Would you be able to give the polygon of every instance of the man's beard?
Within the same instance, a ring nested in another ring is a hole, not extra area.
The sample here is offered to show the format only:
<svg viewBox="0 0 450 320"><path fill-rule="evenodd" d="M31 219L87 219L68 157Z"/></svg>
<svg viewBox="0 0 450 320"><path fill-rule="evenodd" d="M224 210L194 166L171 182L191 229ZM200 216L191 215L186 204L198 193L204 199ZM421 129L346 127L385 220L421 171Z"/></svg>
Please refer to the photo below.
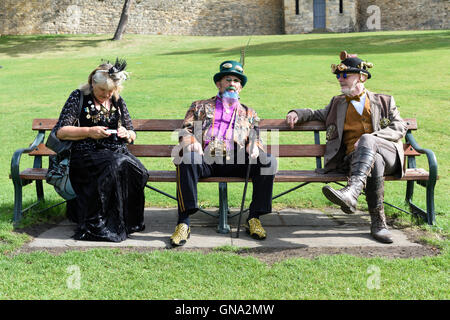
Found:
<svg viewBox="0 0 450 320"><path fill-rule="evenodd" d="M234 90L228 90L231 88L227 88L227 89L222 95L222 99L223 105L227 108L233 107L233 108L239 105L239 97L238 93Z"/></svg>
<svg viewBox="0 0 450 320"><path fill-rule="evenodd" d="M352 88L345 87L347 88L341 88L341 92L345 95L349 96L353 94L352 93L356 88L358 84L358 79L355 79L351 87Z"/></svg>

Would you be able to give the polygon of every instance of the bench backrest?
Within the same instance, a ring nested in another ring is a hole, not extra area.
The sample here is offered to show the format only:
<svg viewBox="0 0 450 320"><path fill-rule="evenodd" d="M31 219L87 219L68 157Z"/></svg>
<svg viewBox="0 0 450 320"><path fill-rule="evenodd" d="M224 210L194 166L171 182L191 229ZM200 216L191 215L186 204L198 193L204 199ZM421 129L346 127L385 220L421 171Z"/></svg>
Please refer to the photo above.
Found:
<svg viewBox="0 0 450 320"><path fill-rule="evenodd" d="M260 130L287 132L310 131L314 133L314 144L282 144L274 146L270 145L267 146L269 154L276 147L276 153L278 157L316 157L317 165L320 168L320 158L324 156L325 152L325 144L320 144L320 131L326 131L325 123L314 121L306 122L295 126L293 130L289 128L284 119L263 119L260 122ZM183 120L173 119L137 119L133 121L133 125L136 132L173 132L181 128ZM172 151L174 145L160 144L135 144L129 145L129 149L136 157L171 157ZM45 131L50 131L56 124L58 119L33 119L32 130ZM38 156L38 155L45 156L55 154L45 146L45 144L41 144L29 155ZM416 151L408 144L404 144L405 156L417 156L421 154ZM403 119L407 124L409 130L417 130L417 124L416 119Z"/></svg>

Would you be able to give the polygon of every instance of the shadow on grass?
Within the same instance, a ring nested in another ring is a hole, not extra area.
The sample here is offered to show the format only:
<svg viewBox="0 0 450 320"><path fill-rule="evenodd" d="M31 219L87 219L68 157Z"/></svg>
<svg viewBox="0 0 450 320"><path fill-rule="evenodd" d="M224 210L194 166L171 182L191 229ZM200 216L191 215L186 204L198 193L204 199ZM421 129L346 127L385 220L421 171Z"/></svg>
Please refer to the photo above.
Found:
<svg viewBox="0 0 450 320"><path fill-rule="evenodd" d="M386 34L372 34L368 33L352 34L346 37L339 37L333 36L316 39L310 39L291 41L276 41L252 45L250 44L246 52L252 56L311 55L325 55L336 56L338 51L345 50L359 54L396 53L401 53L450 48L450 31L443 31L441 32L428 33ZM243 46L238 46L230 49L214 48L170 52L161 55L211 54L218 56L237 55ZM301 38L302 34L297 37Z"/></svg>
<svg viewBox="0 0 450 320"><path fill-rule="evenodd" d="M14 227L14 231L19 232L21 229L26 228L32 225L45 224L53 224L61 221L66 218L66 207L65 203L62 203L62 199L49 199L41 202L29 210L24 213L21 219ZM8 204L0 207L0 212L2 212L0 220L1 222L5 222L14 225L13 220L13 204ZM33 204L33 201L27 201L23 203L23 208L27 208Z"/></svg>
<svg viewBox="0 0 450 320"><path fill-rule="evenodd" d="M11 57L17 57L22 54L35 54L58 51L68 48L82 48L87 47L94 48L98 47L101 42L111 41L109 39L94 37L92 39L86 38L79 38L72 35L37 35L33 36L0 36L0 54L5 54Z"/></svg>

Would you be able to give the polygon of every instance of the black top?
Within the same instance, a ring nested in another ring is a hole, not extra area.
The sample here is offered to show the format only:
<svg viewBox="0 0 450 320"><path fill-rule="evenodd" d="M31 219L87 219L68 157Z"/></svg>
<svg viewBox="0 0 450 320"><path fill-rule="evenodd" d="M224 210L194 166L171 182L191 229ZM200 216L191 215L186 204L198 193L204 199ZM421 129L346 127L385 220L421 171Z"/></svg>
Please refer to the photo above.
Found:
<svg viewBox="0 0 450 320"><path fill-rule="evenodd" d="M78 117L80 96L81 91L76 90L71 93L62 110L58 121L52 131L57 132L61 127L68 126L79 126L83 127L104 126L110 129L116 129L120 126L124 127L128 130L134 130L131 119L124 100L120 96L117 102L113 96L112 101L112 105L109 112L105 110L97 110L94 103L94 98L92 94L84 95L83 100L83 105ZM116 134L112 134L107 138L95 140L90 138L74 141L72 144L72 151L93 151L106 148L113 150L126 148L126 143L125 139L118 138Z"/></svg>

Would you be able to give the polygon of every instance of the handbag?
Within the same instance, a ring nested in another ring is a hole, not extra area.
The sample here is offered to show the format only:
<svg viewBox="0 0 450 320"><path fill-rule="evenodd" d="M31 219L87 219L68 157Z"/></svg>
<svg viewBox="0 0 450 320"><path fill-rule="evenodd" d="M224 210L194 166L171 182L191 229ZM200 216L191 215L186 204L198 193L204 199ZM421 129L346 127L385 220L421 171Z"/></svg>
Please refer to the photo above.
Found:
<svg viewBox="0 0 450 320"><path fill-rule="evenodd" d="M49 156L49 165L46 177L47 183L53 185L56 192L66 200L71 200L77 197L74 191L69 178L70 160L72 141L68 140L61 140L57 138L56 133L52 131L49 136L46 143L46 147L50 149L57 154ZM80 90L80 95L79 108L77 112L77 120L73 123L77 122L80 114L83 103L83 94Z"/></svg>

